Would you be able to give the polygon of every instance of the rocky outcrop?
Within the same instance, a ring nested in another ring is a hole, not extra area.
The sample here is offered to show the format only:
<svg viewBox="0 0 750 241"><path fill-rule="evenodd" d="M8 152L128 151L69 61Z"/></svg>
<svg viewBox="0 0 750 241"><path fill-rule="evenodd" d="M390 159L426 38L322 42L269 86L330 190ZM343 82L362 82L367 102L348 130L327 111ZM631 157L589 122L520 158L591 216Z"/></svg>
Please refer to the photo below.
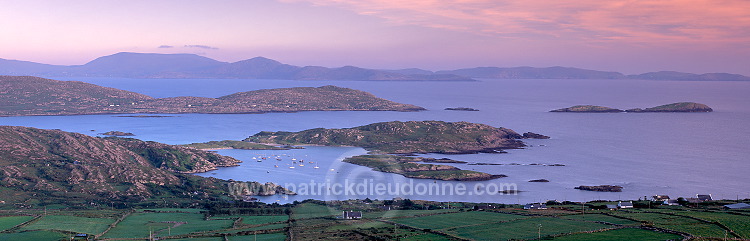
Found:
<svg viewBox="0 0 750 241"><path fill-rule="evenodd" d="M135 134L129 132L115 131L107 131L109 132L101 133L101 135L110 136L135 136Z"/></svg>
<svg viewBox="0 0 750 241"><path fill-rule="evenodd" d="M270 132L264 131L249 137L244 140L258 143L297 144L311 144L333 146L357 146L373 151L378 151L395 154L430 153L463 154L476 153L498 153L505 149L512 149L524 147L524 143L518 140L524 137L510 129L493 127L488 125L464 122L422 121L412 121L404 122L394 121L377 123L358 127L339 129L313 129L297 132Z"/></svg>
<svg viewBox="0 0 750 241"><path fill-rule="evenodd" d="M545 179L536 179L532 180L527 181L529 182L550 182L549 180Z"/></svg>
<svg viewBox="0 0 750 241"><path fill-rule="evenodd" d="M711 112L714 110L707 105L693 102L680 102L664 105L643 109L638 108L625 110L628 112L634 113L645 112Z"/></svg>
<svg viewBox="0 0 750 241"><path fill-rule="evenodd" d="M376 171L399 174L409 178L430 179L452 181L480 181L506 177L505 175L493 175L481 172L462 170L453 166L415 163L425 161L418 157L408 157L388 155L363 155L346 158L343 162L369 167Z"/></svg>
<svg viewBox="0 0 750 241"><path fill-rule="evenodd" d="M231 181L226 184L229 191L229 195L235 197L235 199L242 199L243 196L263 196L280 195L278 194L287 195L297 195L294 192L276 184L272 183L247 182Z"/></svg>
<svg viewBox="0 0 750 241"><path fill-rule="evenodd" d="M535 133L531 132L527 132L522 134L523 138L530 139L550 139L550 137L548 136Z"/></svg>
<svg viewBox="0 0 750 241"><path fill-rule="evenodd" d="M452 108L448 107L450 108L445 108L444 110L461 111L478 111L480 110L472 108L464 107L458 107Z"/></svg>
<svg viewBox="0 0 750 241"><path fill-rule="evenodd" d="M333 86L271 89L242 92L217 98L187 97L153 98L142 94L75 81L61 81L25 76L0 76L0 116L58 115L109 114L138 113L255 113L311 111L419 111L425 108L412 105L399 103L383 99L363 91Z"/></svg>
<svg viewBox="0 0 750 241"><path fill-rule="evenodd" d="M575 189L576 189L588 191L609 192L622 192L623 187L619 186L611 185L588 186L587 186L581 185L583 186L575 187Z"/></svg>
<svg viewBox="0 0 750 241"><path fill-rule="evenodd" d="M623 112L623 110L607 107L592 105L577 105L571 107L558 109L550 111L551 112L568 112L589 113L612 113Z"/></svg>

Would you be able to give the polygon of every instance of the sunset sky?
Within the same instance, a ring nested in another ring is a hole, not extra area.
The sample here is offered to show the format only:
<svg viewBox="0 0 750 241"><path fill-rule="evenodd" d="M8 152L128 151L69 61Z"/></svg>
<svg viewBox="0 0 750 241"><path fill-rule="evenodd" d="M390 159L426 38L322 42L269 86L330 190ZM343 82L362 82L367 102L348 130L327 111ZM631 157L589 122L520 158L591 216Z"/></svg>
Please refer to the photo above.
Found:
<svg viewBox="0 0 750 241"><path fill-rule="evenodd" d="M629 74L661 70L671 70L695 73L724 72L750 75L750 0L670 0L650 1L628 0L579 0L557 1L519 0L423 0L404 1L382 0L144 0L115 1L111 0L0 0L0 58L66 65L83 64L97 57L122 52L175 53L193 53L228 62L263 56L294 65L317 65L329 67L352 65L368 68L417 68L440 70L485 66L509 67L522 66L544 67L561 66L623 72Z"/></svg>

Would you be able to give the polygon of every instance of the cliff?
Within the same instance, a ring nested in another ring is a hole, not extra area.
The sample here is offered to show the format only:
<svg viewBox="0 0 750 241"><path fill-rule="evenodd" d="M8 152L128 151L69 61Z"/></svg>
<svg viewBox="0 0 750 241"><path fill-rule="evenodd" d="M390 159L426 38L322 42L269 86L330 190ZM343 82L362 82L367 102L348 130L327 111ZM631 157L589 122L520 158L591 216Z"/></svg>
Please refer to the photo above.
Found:
<svg viewBox="0 0 750 241"><path fill-rule="evenodd" d="M410 121L406 122L392 121L371 124L357 127L340 129L325 129L321 128L306 130L298 132L270 132L264 131L249 137L244 141L260 143L272 143L292 145L301 144L309 144L333 146L353 146L362 147L368 150L399 154L422 153L444 153L448 154L477 153L481 152L492 153L502 152L503 149L512 149L524 147L524 143L518 139L525 138L511 129L493 127L488 125L464 122L422 121Z"/></svg>
<svg viewBox="0 0 750 241"><path fill-rule="evenodd" d="M380 98L363 91L333 86L271 89L242 92L217 98L187 97L153 98L142 94L75 81L60 81L28 76L0 76L0 116L51 115L68 115L142 113L252 113L314 111L417 111L425 109L412 105L398 103Z"/></svg>

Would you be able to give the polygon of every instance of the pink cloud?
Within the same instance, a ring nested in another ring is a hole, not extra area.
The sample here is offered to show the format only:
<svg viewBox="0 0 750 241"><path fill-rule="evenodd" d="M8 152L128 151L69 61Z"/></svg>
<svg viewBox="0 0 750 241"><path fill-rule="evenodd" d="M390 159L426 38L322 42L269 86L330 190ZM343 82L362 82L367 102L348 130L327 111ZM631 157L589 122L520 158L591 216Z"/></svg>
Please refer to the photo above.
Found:
<svg viewBox="0 0 750 241"><path fill-rule="evenodd" d="M750 38L750 1L742 0L664 0L660 1L626 0L603 1L599 0L555 1L525 0L446 0L442 1L426 0L405 1L385 0L281 0L289 2L309 2L315 5L339 7L349 9L360 14L381 17L394 24L413 25L513 38L524 38L529 36L566 39L585 40L593 42L610 41L621 41L649 43L673 42L746 43Z"/></svg>

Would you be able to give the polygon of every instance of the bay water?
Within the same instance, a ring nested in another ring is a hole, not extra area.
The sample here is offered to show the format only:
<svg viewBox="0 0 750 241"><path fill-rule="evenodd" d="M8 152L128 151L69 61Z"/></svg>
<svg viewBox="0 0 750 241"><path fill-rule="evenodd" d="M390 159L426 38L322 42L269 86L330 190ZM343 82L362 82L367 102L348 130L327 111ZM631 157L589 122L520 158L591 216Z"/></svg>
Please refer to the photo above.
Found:
<svg viewBox="0 0 750 241"><path fill-rule="evenodd" d="M155 97L191 96L218 97L242 91L273 88L333 85L363 90L393 101L421 106L429 110L419 112L357 111L244 114L167 114L160 118L136 118L111 115L0 117L0 124L63 130L93 135L113 130L135 133L138 139L174 144L184 144L217 140L240 140L260 131L298 131L313 128L345 128L386 121L432 120L473 122L509 128L521 133L529 131L551 136L548 140L523 140L530 146L503 154L444 155L430 153L424 156L464 161L468 164L449 164L464 169L504 175L508 177L482 182L437 181L407 178L341 162L342 158L367 153L358 147L311 147L286 151L218 150L220 154L243 160L242 166L225 168L197 175L236 180L270 182L295 187L305 195L262 197L265 202L285 202L308 199L342 199L355 198L388 199L396 197L427 200L511 203L524 203L551 200L568 200L575 201L635 199L663 193L674 197L693 197L697 194L712 194L715 199L750 198L750 120L750 82L657 81L637 80L484 80L468 82L295 81L291 80L70 78L57 78L61 80L75 80L142 93ZM707 104L715 110L710 113L550 113L549 110L583 104L599 105L622 109L650 107L682 101L691 101ZM573 188L580 185L618 185L624 187L623 192L613 193L582 191ZM492 188L512 186L521 191L516 195L503 195ZM413 190L389 191L395 184L410 184ZM446 111L445 107L472 107L481 111ZM343 191L339 193L323 192L336 183L342 184ZM428 192L418 186L441 186L445 192ZM376 192L379 184L385 186L386 192ZM546 179L551 182L528 182L535 179ZM455 192L461 186L467 187L465 192ZM301 187L316 187L315 193ZM478 163L496 165L469 165Z"/></svg>

